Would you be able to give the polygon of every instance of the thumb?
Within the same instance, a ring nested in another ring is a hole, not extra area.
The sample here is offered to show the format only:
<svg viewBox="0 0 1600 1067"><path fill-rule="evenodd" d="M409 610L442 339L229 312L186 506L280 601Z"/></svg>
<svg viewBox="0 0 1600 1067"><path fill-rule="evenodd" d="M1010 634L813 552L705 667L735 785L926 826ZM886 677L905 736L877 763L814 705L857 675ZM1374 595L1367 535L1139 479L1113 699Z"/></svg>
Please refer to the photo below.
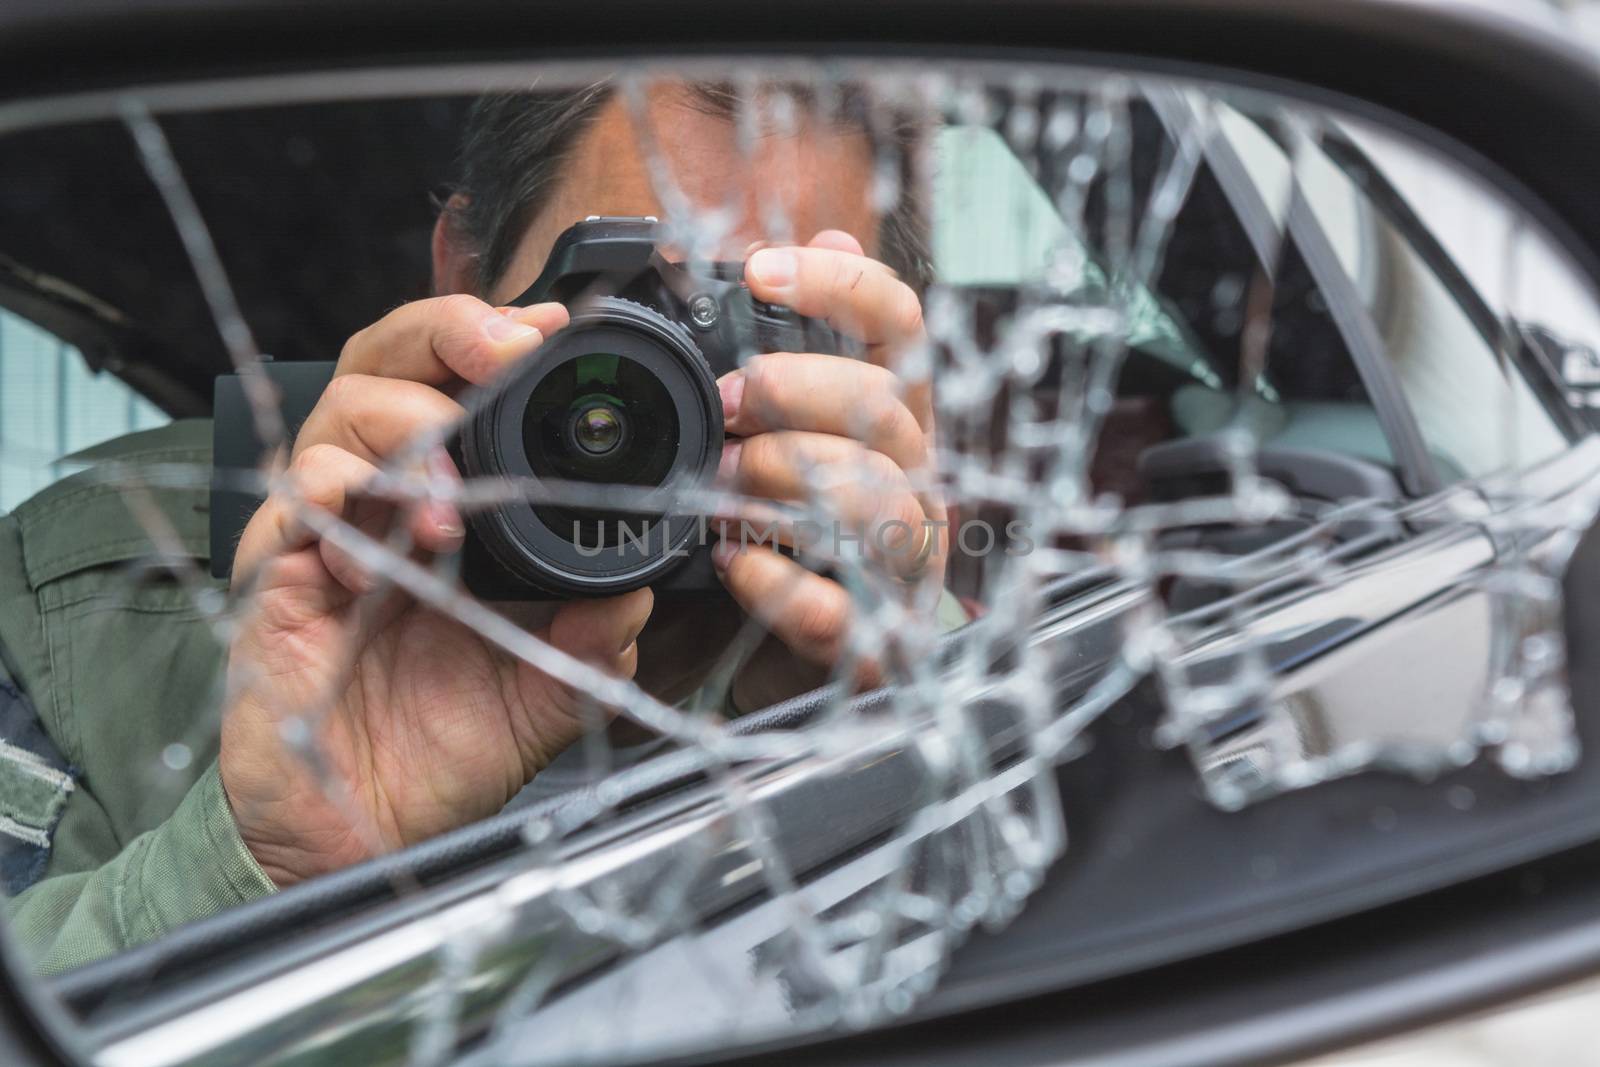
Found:
<svg viewBox="0 0 1600 1067"><path fill-rule="evenodd" d="M653 606L653 592L648 588L642 588L616 597L568 601L559 608L549 624L549 644L583 661L607 668L619 668L621 658L632 651L635 642L650 616ZM631 678L630 670L617 672Z"/></svg>
<svg viewBox="0 0 1600 1067"><path fill-rule="evenodd" d="M568 601L559 607L542 636L553 647L621 678L633 678L638 662L637 639L653 609L653 592L645 587L617 597ZM606 712L591 697L528 667L522 684L535 691L524 697L518 735L534 743L522 745L526 774L535 774L596 724L595 714Z"/></svg>

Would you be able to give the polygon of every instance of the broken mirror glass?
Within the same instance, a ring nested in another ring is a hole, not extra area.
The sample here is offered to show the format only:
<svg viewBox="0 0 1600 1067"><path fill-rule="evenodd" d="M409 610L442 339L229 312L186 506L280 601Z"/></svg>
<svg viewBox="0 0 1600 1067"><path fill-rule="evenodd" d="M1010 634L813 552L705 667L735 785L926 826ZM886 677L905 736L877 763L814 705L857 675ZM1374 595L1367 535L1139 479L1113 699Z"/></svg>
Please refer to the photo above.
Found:
<svg viewBox="0 0 1600 1067"><path fill-rule="evenodd" d="M895 1020L923 1009L966 942L1006 929L1050 879L1072 879L1076 835L1097 839L1097 806L1065 785L1116 737L1185 776L1158 815L1250 834L1248 816L1335 778L1433 783L1462 820L1499 802L1450 777L1476 767L1517 797L1582 765L1564 673L1560 578L1600 493L1579 373L1600 332L1589 284L1539 224L1462 162L1365 119L1219 83L1026 63L700 60L307 76L32 102L0 108L0 553L0 857L10 938L108 1065L281 1062L627 1062ZM1265 847L1242 866L1261 882L1301 860ZM1365 806L1377 832L1403 818L1387 801Z"/></svg>

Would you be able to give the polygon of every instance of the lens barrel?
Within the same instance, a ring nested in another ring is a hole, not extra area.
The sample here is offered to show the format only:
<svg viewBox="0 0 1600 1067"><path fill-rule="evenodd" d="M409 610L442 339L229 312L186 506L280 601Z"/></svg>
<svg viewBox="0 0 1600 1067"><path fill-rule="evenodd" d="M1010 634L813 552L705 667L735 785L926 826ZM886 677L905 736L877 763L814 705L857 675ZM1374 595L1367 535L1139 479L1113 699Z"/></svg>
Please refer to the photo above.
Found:
<svg viewBox="0 0 1600 1067"><path fill-rule="evenodd" d="M600 297L586 303L565 328L551 337L462 428L458 448L464 477L509 479L520 487L519 498L467 516L476 534L495 561L515 579L556 596L612 596L656 582L678 566L698 546L704 523L700 516L674 511L670 502L677 492L705 487L714 475L723 439L722 409L711 368L688 331L653 309L619 297ZM640 495L651 497L651 510L641 508Z"/></svg>

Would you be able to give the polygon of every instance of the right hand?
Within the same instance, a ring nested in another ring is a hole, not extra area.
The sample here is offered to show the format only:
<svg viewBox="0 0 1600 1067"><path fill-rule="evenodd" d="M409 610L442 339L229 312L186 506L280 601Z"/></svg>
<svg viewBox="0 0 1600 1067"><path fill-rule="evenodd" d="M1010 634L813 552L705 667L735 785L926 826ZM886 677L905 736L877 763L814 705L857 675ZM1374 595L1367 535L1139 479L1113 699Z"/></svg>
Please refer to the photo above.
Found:
<svg viewBox="0 0 1600 1067"><path fill-rule="evenodd" d="M361 492L383 464L418 436L459 419L463 409L449 394L466 384L487 382L567 323L567 312L557 304L499 310L469 296L446 296L405 305L349 339L335 377L296 438L286 479L255 514L243 533L234 564L235 585L248 581L251 595L229 651L230 704L223 717L219 771L243 840L269 877L281 887L419 841L494 813L588 726L586 696L502 651L466 625L396 591L376 595L377 579L353 558L317 536L298 518L306 508L319 508L380 537L403 521L420 557L458 550L465 530L455 506L437 501L400 511ZM535 635L559 649L621 677L632 677L637 661L636 638L650 615L653 595L646 588L615 598L564 602ZM446 453L437 449L428 461L435 477L455 476ZM307 744L295 749L288 742L304 726Z"/></svg>

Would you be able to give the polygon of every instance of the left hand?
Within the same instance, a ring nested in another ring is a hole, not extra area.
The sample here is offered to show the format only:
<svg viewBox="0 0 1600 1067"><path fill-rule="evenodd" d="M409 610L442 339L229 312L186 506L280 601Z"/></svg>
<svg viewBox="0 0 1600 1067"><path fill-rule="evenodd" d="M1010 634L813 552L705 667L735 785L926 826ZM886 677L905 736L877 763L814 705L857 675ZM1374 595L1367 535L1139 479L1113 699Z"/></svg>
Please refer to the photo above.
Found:
<svg viewBox="0 0 1600 1067"><path fill-rule="evenodd" d="M894 373L903 355L926 340L918 296L888 267L866 256L856 239L839 231L823 231L803 247L762 248L746 264L746 281L754 297L820 320L865 344L865 361L811 353L760 354L718 381L728 434L719 479L725 487L746 496L788 501L813 501L863 538L861 543L897 576L942 587L948 540L945 506L930 488L934 435L933 394L925 382L909 385ZM713 561L727 589L745 611L755 616L798 658L823 672L834 665L844 648L852 618L852 598L844 587L763 545L743 544L733 531L713 548ZM785 693L736 693L742 707Z"/></svg>

